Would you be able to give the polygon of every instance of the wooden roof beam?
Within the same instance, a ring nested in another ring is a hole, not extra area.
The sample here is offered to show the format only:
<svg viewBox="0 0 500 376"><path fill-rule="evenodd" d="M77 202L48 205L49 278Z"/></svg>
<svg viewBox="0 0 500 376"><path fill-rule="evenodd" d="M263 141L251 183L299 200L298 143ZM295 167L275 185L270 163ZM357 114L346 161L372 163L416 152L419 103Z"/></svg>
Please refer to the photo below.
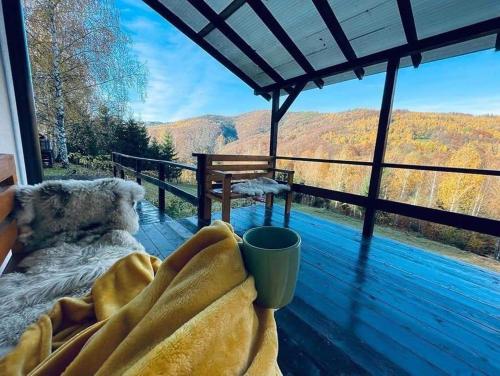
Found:
<svg viewBox="0 0 500 376"><path fill-rule="evenodd" d="M298 96L304 88L307 83L308 82L302 82L295 85L292 92L291 92L280 107L277 114L277 120L280 121L285 114Z"/></svg>
<svg viewBox="0 0 500 376"><path fill-rule="evenodd" d="M397 0L398 7L399 11L407 42L410 46L415 45L418 41L418 39L410 0ZM411 55L412 64L416 68L419 66L422 60L422 56L419 52Z"/></svg>
<svg viewBox="0 0 500 376"><path fill-rule="evenodd" d="M223 65L249 86L265 98L269 100L270 98L269 94L265 95L265 93L260 86L241 70L215 48L200 36L183 21L166 7L158 0L144 0L144 2L173 25L221 63Z"/></svg>
<svg viewBox="0 0 500 376"><path fill-rule="evenodd" d="M340 49L347 60L351 64L357 57L348 39L327 0L313 0L313 2L320 15L327 26L332 36L335 40ZM362 79L365 73L363 67L355 67L353 70L358 79Z"/></svg>
<svg viewBox="0 0 500 376"><path fill-rule="evenodd" d="M485 36L500 33L500 17L495 18L473 24L422 39L419 39L413 47L407 44L391 48L358 58L352 62L346 62L334 65L318 70L312 75L306 74L300 75L290 79L286 79L284 85L280 86L275 84L265 86L262 88L263 92L270 92L276 89L290 86L298 82L307 81L311 81L317 78L328 77L350 71L360 67L364 67L387 62L391 58L397 57L402 58L413 54L420 53L455 44L460 43Z"/></svg>
<svg viewBox="0 0 500 376"><path fill-rule="evenodd" d="M224 20L226 20L246 3L246 0L233 0L230 4L219 13L219 16ZM202 37L206 36L212 31L216 28L213 23L210 23L204 27L198 34Z"/></svg>
<svg viewBox="0 0 500 376"><path fill-rule="evenodd" d="M227 24L225 20L221 17L207 4L203 1L195 0L188 0L189 3L208 20L254 63L274 81L279 85L283 84L284 80L250 45L237 33ZM285 85L283 86L287 87L290 85Z"/></svg>
<svg viewBox="0 0 500 376"><path fill-rule="evenodd" d="M315 70L307 59L280 24L264 4L261 0L248 0L248 4L281 44L306 73L313 73ZM317 79L313 82L321 89L324 85L324 81L321 79Z"/></svg>

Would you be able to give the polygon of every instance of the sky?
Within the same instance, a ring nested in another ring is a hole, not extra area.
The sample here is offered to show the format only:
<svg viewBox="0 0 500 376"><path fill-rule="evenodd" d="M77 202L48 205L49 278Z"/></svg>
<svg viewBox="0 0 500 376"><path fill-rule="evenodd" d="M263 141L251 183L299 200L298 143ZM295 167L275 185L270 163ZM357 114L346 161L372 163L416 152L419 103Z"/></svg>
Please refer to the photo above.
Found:
<svg viewBox="0 0 500 376"><path fill-rule="evenodd" d="M142 101L132 94L131 110L136 117L144 121L168 122L207 114L232 115L263 109L270 109L270 103L261 97L253 95L253 90L197 45L140 0L117 0L123 29L133 41L133 47L140 60L145 62L149 70L149 80L146 99ZM399 69L394 108L417 111L456 112L479 114L500 114L500 54L491 50L421 65L418 69L410 68ZM384 79L384 73L366 77L362 81L354 80L328 86L320 90L316 89L305 91L297 98L289 111L307 111L332 112L348 110L354 108L380 108Z"/></svg>

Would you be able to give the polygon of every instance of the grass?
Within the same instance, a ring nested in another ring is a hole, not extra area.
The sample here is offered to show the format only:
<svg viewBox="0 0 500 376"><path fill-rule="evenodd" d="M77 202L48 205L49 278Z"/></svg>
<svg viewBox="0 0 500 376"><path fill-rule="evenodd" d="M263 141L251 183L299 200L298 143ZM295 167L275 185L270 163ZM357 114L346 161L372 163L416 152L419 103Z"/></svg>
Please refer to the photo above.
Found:
<svg viewBox="0 0 500 376"><path fill-rule="evenodd" d="M68 168L64 168L57 164L50 168L44 168L43 172L44 176L44 180L57 180L61 179L63 180L70 179L89 180L99 178L107 177L111 177L112 173L108 171L92 170L82 166L70 164Z"/></svg>
<svg viewBox="0 0 500 376"><path fill-rule="evenodd" d="M490 257L481 256L450 245L425 238L417 233L404 231L396 228L377 225L374 234L387 237L406 244L472 264L500 272L500 262ZM92 170L78 165L71 165L67 169L57 166L50 168L44 169L44 180L67 179L92 179L112 176L111 172L105 171ZM312 207L304 204L294 203L292 209L357 229L362 229L364 219L352 217L323 208ZM196 207L166 191L166 214L175 219L179 219L196 215ZM158 207L158 188L147 182L142 182L146 192L146 199ZM196 185L185 183L170 183L194 195L198 194ZM233 200L232 207L248 206L251 201L246 200ZM221 211L220 202L214 202L212 211ZM277 198L276 203L284 204L284 200Z"/></svg>

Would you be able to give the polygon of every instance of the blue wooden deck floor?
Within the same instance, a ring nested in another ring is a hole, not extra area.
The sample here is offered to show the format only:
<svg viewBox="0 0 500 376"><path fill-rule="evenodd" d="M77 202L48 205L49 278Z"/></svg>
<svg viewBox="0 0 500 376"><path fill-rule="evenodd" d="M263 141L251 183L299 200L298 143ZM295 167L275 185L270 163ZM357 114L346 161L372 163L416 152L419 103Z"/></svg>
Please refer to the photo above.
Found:
<svg viewBox="0 0 500 376"><path fill-rule="evenodd" d="M276 312L280 341L279 365L285 375L391 374L436 375L500 375L500 274L463 263L381 237L375 237L369 242L363 241L358 230L293 210L289 220L284 218L282 206L268 211L262 204L249 207L233 209L231 222L239 234L252 227L265 225L288 226L298 232L303 240L301 267L296 296L289 306ZM177 221L159 213L155 207L145 201L139 209L141 220L141 229L137 237L151 253L164 258L196 230L196 218L190 218ZM213 219L220 218L216 212Z"/></svg>

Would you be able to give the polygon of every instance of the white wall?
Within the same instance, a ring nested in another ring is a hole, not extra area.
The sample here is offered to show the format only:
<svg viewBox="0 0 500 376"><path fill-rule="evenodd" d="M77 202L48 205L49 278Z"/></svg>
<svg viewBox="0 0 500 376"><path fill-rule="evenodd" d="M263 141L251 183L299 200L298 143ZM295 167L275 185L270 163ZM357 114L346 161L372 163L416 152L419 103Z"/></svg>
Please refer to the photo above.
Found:
<svg viewBox="0 0 500 376"><path fill-rule="evenodd" d="M0 153L10 154L14 154L16 159L17 174L19 183L26 184L26 175L24 165L24 159L19 129L14 92L12 84L12 78L10 73L10 69L2 7L2 3L0 0Z"/></svg>

